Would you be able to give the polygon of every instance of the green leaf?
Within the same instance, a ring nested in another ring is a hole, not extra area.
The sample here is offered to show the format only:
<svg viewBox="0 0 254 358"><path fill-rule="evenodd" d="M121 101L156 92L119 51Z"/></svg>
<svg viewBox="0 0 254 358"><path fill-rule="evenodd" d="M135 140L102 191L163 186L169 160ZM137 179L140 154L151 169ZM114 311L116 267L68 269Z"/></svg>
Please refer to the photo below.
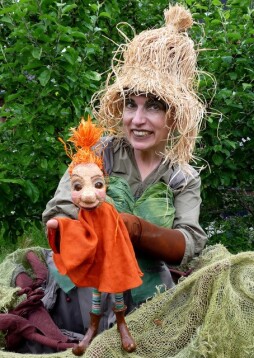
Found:
<svg viewBox="0 0 254 358"><path fill-rule="evenodd" d="M219 0L213 0L212 3L213 5L217 6L221 6L221 1Z"/></svg>
<svg viewBox="0 0 254 358"><path fill-rule="evenodd" d="M85 40L87 39L87 35L79 31L73 31L72 30L71 35L76 38L85 39Z"/></svg>
<svg viewBox="0 0 254 358"><path fill-rule="evenodd" d="M52 125L47 125L46 124L45 129L47 132L47 133L52 134L54 134L55 130L55 127Z"/></svg>
<svg viewBox="0 0 254 358"><path fill-rule="evenodd" d="M72 65L76 64L75 63L75 59L72 55L72 54L66 52L63 54L63 58L65 58L68 62L69 63Z"/></svg>
<svg viewBox="0 0 254 358"><path fill-rule="evenodd" d="M215 145L213 148L215 152L218 152L222 150L222 145Z"/></svg>
<svg viewBox="0 0 254 358"><path fill-rule="evenodd" d="M96 4L89 4L90 7L95 13L99 8L100 7Z"/></svg>
<svg viewBox="0 0 254 358"><path fill-rule="evenodd" d="M40 194L40 193L38 189L30 180L26 180L25 182L24 180L24 190L26 194L31 200L34 203L38 201Z"/></svg>
<svg viewBox="0 0 254 358"><path fill-rule="evenodd" d="M42 159L40 162L40 164L41 168L46 169L48 168L48 163L47 159Z"/></svg>
<svg viewBox="0 0 254 358"><path fill-rule="evenodd" d="M34 48L32 52L32 55L34 58L39 60L41 57L42 52L42 48Z"/></svg>
<svg viewBox="0 0 254 358"><path fill-rule="evenodd" d="M48 69L44 70L39 76L38 79L40 83L42 86L46 86L50 79L51 73L52 72Z"/></svg>
<svg viewBox="0 0 254 358"><path fill-rule="evenodd" d="M12 24L13 22L13 21L10 17L4 16L2 17L1 18L1 22Z"/></svg>
<svg viewBox="0 0 254 358"><path fill-rule="evenodd" d="M236 40L240 40L241 38L241 34L239 33L233 32L235 33L227 33L227 37L232 40L234 41Z"/></svg>
<svg viewBox="0 0 254 358"><path fill-rule="evenodd" d="M62 12L62 13L66 13L69 12L75 8L77 8L77 5L75 4L70 4L72 5L67 5L63 7Z"/></svg>
<svg viewBox="0 0 254 358"><path fill-rule="evenodd" d="M232 61L232 56L223 56L222 58L223 62L230 64Z"/></svg>
<svg viewBox="0 0 254 358"><path fill-rule="evenodd" d="M99 17L102 17L111 18L111 15L107 12L101 12L100 14L99 12Z"/></svg>
<svg viewBox="0 0 254 358"><path fill-rule="evenodd" d="M65 3L60 3L56 2L57 7L63 7L67 4Z"/></svg>
<svg viewBox="0 0 254 358"><path fill-rule="evenodd" d="M24 180L22 179L8 179L0 178L0 184L1 182L4 183L8 183L13 184L24 185Z"/></svg>
<svg viewBox="0 0 254 358"><path fill-rule="evenodd" d="M88 71L85 73L85 77L90 80L99 81L101 80L101 76L98 72L92 71Z"/></svg>
<svg viewBox="0 0 254 358"><path fill-rule="evenodd" d="M243 83L242 85L244 90L249 89L253 88L252 87L252 84L248 83Z"/></svg>
<svg viewBox="0 0 254 358"><path fill-rule="evenodd" d="M213 155L212 158L213 161L215 165L220 166L223 162L224 159L222 155L221 157L221 155L217 153Z"/></svg>

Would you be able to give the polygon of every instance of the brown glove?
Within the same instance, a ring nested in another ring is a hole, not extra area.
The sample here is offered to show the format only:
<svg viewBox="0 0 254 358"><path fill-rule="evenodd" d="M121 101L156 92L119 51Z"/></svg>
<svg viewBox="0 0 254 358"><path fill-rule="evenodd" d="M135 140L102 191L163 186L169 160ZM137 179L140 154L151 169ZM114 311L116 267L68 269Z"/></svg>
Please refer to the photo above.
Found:
<svg viewBox="0 0 254 358"><path fill-rule="evenodd" d="M126 213L120 213L121 216L125 224L130 236L134 248L138 250L148 254L153 257L164 261L170 264L179 264L182 260L185 250L185 239L183 234L179 230L160 227L142 219L136 216Z"/></svg>

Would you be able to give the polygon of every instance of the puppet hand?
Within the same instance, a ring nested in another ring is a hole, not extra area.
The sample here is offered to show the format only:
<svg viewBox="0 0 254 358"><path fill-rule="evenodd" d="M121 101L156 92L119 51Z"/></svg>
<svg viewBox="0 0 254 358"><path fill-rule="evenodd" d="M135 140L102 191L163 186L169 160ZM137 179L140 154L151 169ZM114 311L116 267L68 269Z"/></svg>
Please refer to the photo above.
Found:
<svg viewBox="0 0 254 358"><path fill-rule="evenodd" d="M54 253L60 253L60 237L58 228L59 224L57 220L55 219L51 219L46 223L47 229L47 234L49 243Z"/></svg>
<svg viewBox="0 0 254 358"><path fill-rule="evenodd" d="M133 245L135 246L139 244L138 243L140 239L142 229L141 225L140 220L137 216L131 214L125 213L120 213L120 215L122 218L126 227Z"/></svg>

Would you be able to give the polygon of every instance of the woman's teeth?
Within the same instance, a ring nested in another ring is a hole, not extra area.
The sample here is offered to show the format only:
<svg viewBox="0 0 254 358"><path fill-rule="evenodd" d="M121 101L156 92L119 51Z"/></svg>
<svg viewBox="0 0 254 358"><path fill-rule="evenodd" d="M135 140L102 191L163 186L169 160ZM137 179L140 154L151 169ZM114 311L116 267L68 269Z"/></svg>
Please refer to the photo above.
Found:
<svg viewBox="0 0 254 358"><path fill-rule="evenodd" d="M136 136L140 137L144 137L149 135L152 133L149 131L141 131L133 130L133 134Z"/></svg>

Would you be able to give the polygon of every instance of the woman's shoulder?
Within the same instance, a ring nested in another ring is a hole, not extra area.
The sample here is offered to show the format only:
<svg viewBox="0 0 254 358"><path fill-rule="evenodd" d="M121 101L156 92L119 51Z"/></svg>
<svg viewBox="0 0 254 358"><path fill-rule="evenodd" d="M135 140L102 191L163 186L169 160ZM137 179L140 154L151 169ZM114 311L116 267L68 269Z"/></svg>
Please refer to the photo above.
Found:
<svg viewBox="0 0 254 358"><path fill-rule="evenodd" d="M103 138L102 136L98 144L101 146L103 151L111 149L114 153L120 150L127 150L127 148L130 148L130 145L126 138L122 137L112 136L104 136Z"/></svg>
<svg viewBox="0 0 254 358"><path fill-rule="evenodd" d="M177 164L172 166L169 177L168 183L172 189L182 189L189 185L193 184L194 183L198 185L199 185L200 181L200 175L197 169L196 169L192 166L190 164L178 165Z"/></svg>

